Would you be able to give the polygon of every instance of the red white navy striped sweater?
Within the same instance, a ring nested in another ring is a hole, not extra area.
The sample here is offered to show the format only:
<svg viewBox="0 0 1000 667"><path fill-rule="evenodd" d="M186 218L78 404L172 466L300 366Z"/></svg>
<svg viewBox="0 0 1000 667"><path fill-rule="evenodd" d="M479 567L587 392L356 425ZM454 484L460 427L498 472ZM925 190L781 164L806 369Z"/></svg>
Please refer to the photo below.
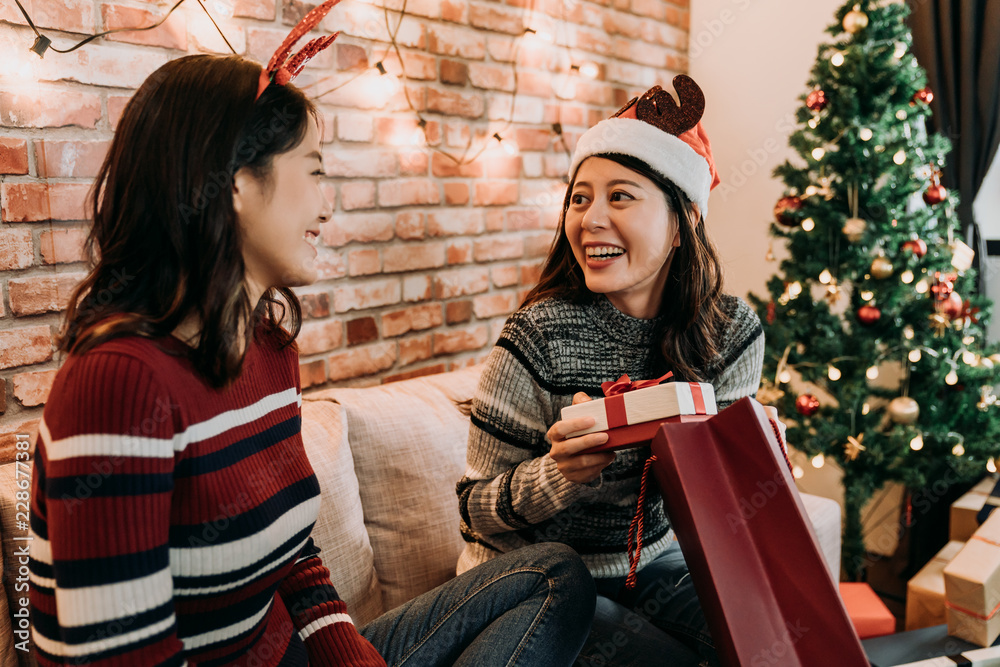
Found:
<svg viewBox="0 0 1000 667"><path fill-rule="evenodd" d="M301 441L301 395L296 348L280 350L275 336L261 329L247 353L242 374L232 386L217 391L206 384L183 355L184 345L170 337L157 341L134 337L115 339L67 360L57 376L44 412L35 458L31 505L31 622L40 665L90 664L95 667L155 665L294 667L338 665L385 666L377 651L357 633L310 536L320 506L319 486Z"/></svg>

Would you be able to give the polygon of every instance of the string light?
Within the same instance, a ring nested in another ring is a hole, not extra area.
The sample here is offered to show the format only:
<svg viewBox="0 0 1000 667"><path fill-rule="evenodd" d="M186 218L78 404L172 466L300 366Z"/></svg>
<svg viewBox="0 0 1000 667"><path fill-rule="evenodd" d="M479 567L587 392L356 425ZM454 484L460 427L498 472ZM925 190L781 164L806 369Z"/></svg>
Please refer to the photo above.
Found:
<svg viewBox="0 0 1000 667"><path fill-rule="evenodd" d="M907 114L905 110L901 109L897 111L895 115L898 120L904 120L907 118Z"/></svg>
<svg viewBox="0 0 1000 667"><path fill-rule="evenodd" d="M571 65L571 70L576 71L583 77L593 80L597 79L600 73L600 68L594 61L586 61L578 65Z"/></svg>
<svg viewBox="0 0 1000 667"><path fill-rule="evenodd" d="M914 275L911 270L907 269L900 274L900 278L903 283L907 284L911 283L914 279Z"/></svg>
<svg viewBox="0 0 1000 667"><path fill-rule="evenodd" d="M911 340L913 339L915 334L913 328L908 325L903 329L903 334L906 339Z"/></svg>
<svg viewBox="0 0 1000 667"><path fill-rule="evenodd" d="M869 380L873 380L877 379L879 375L879 371L877 366L870 366L866 372L866 376Z"/></svg>
<svg viewBox="0 0 1000 667"><path fill-rule="evenodd" d="M969 350L965 350L962 354L962 359L965 364L970 366L974 366L977 361L977 355L973 352Z"/></svg>
<svg viewBox="0 0 1000 667"><path fill-rule="evenodd" d="M817 128L819 123L819 119L817 117L813 117L807 122L808 126L812 129L816 129Z"/></svg>
<svg viewBox="0 0 1000 667"><path fill-rule="evenodd" d="M811 460L811 464L814 468L819 469L823 467L825 463L825 456L821 453L814 456Z"/></svg>
<svg viewBox="0 0 1000 667"><path fill-rule="evenodd" d="M965 455L965 449L963 443L957 443L952 449L952 454L959 457Z"/></svg>
<svg viewBox="0 0 1000 667"><path fill-rule="evenodd" d="M962 341L964 345L970 345L974 343L975 341L975 337L971 335L964 337Z"/></svg>
<svg viewBox="0 0 1000 667"><path fill-rule="evenodd" d="M803 230L807 232L812 231L815 227L815 221L811 218L807 218L801 222L801 226Z"/></svg>
<svg viewBox="0 0 1000 667"><path fill-rule="evenodd" d="M898 165L902 165L906 160L906 154L904 150L901 149L895 153L893 157L893 162Z"/></svg>
<svg viewBox="0 0 1000 667"><path fill-rule="evenodd" d="M779 382L787 384L791 381L792 377L790 371L784 370L779 376Z"/></svg>
<svg viewBox="0 0 1000 667"><path fill-rule="evenodd" d="M923 448L924 444L922 434L919 434L910 441L910 448L914 451L919 451Z"/></svg>
<svg viewBox="0 0 1000 667"><path fill-rule="evenodd" d="M869 414L871 407L869 403L865 402L862 407L862 415L866 415Z"/></svg>
<svg viewBox="0 0 1000 667"><path fill-rule="evenodd" d="M895 58L900 59L905 55L907 48L906 44L903 42L897 42L895 45L894 54L893 54Z"/></svg>
<svg viewBox="0 0 1000 667"><path fill-rule="evenodd" d="M915 363L919 362L922 357L921 351L918 349L912 349L908 354L908 358L910 362Z"/></svg>
<svg viewBox="0 0 1000 667"><path fill-rule="evenodd" d="M819 276L819 281L824 284L828 284L832 279L832 275L828 269L824 269Z"/></svg>
<svg viewBox="0 0 1000 667"><path fill-rule="evenodd" d="M866 301L870 301L874 296L873 292L869 291L862 291L860 295L862 300Z"/></svg>
<svg viewBox="0 0 1000 667"><path fill-rule="evenodd" d="M842 375L840 370L831 364L828 368L828 376L831 381L836 381L840 379Z"/></svg>
<svg viewBox="0 0 1000 667"><path fill-rule="evenodd" d="M927 281L922 279L915 284L915 289L918 293L923 294L927 292L929 288Z"/></svg>
<svg viewBox="0 0 1000 667"><path fill-rule="evenodd" d="M825 151L822 147L818 147L811 150L811 154L814 160L820 160L825 156Z"/></svg>
<svg viewBox="0 0 1000 667"><path fill-rule="evenodd" d="M862 128L859 133L859 136L862 141L868 141L872 139L873 135L873 131L869 128Z"/></svg>
<svg viewBox="0 0 1000 667"><path fill-rule="evenodd" d="M958 380L958 376L955 370L953 369L946 375L945 380L946 384L952 386L957 384Z"/></svg>
<svg viewBox="0 0 1000 667"><path fill-rule="evenodd" d="M800 479L804 476L805 472L803 468L798 465L794 465L792 472L794 479Z"/></svg>
<svg viewBox="0 0 1000 667"><path fill-rule="evenodd" d="M834 54L831 58L831 64L835 67L839 67L844 64L845 59L843 53L838 51L838 52Z"/></svg>
<svg viewBox="0 0 1000 667"><path fill-rule="evenodd" d="M997 473L997 467L996 462L994 457L990 457L987 462L986 467L989 473Z"/></svg>
<svg viewBox="0 0 1000 667"><path fill-rule="evenodd" d="M798 296L802 293L802 287L800 283L796 281L788 285L788 293L790 297L794 298Z"/></svg>
<svg viewBox="0 0 1000 667"><path fill-rule="evenodd" d="M519 146L512 140L504 140L499 133L494 133L493 138L497 140L498 143L507 155L511 156L515 156L519 154Z"/></svg>

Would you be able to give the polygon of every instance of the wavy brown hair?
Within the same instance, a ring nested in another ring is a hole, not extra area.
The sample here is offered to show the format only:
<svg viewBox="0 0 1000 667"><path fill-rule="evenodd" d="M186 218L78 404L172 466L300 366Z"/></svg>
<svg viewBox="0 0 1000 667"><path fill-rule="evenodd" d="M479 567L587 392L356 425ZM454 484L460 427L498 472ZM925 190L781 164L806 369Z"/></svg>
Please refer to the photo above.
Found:
<svg viewBox="0 0 1000 667"><path fill-rule="evenodd" d="M723 279L718 252L706 234L704 221L699 225L690 200L675 184L659 175L644 162L631 156L611 153L594 156L611 160L632 170L656 183L665 196L669 210L677 212L681 244L674 252L658 314L664 317L660 350L668 366L678 377L692 381L705 381L711 378L713 363L719 355L719 340L730 320L721 307ZM597 296L587 288L583 272L573 253L565 231L565 220L575 180L575 176L567 188L556 236L543 267L539 281L524 298L521 308L551 297L563 297L579 303L591 301Z"/></svg>
<svg viewBox="0 0 1000 667"><path fill-rule="evenodd" d="M260 324L276 333L284 346L291 345L301 326L301 305L288 287L270 287L256 304L252 304L245 288L245 272L237 220L233 205L233 176L244 167L267 185L274 157L299 146L317 113L315 107L295 86L270 85L255 103L261 66L237 56L195 55L172 60L150 75L128 103L90 195L93 220L86 247L95 264L71 298L59 341L60 350L78 355L114 337L133 335L155 338L167 336L191 315L202 324L198 339L189 355L196 369L215 387L226 386L240 374L246 348Z"/></svg>

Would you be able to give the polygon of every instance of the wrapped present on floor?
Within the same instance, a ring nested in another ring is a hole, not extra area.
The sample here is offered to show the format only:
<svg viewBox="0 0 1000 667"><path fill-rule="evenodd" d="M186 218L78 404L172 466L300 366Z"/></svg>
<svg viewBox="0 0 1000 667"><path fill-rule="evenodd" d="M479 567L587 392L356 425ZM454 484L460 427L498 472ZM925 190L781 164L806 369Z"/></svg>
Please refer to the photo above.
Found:
<svg viewBox="0 0 1000 667"><path fill-rule="evenodd" d="M845 607L858 636L862 639L886 635L894 633L896 628L896 619L868 583L860 582L840 582L839 591Z"/></svg>
<svg viewBox="0 0 1000 667"><path fill-rule="evenodd" d="M939 625L946 623L945 600L944 569L958 553L966 543L958 541L951 541L907 583L905 630L909 631Z"/></svg>
<svg viewBox="0 0 1000 667"><path fill-rule="evenodd" d="M561 416L563 420L589 416L595 419L595 426L570 434L569 438L596 432L608 432L608 442L587 451L592 452L613 450L648 445L662 423L705 420L718 413L712 384L699 383L663 382L673 375L668 373L661 378L631 382L626 374L614 382L606 382L601 385L605 398L569 406L562 409Z"/></svg>
<svg viewBox="0 0 1000 667"><path fill-rule="evenodd" d="M1000 481L997 481L994 487L985 500L983 508L978 512L977 517L979 524L983 524L992 512L998 507L1000 507Z"/></svg>
<svg viewBox="0 0 1000 667"><path fill-rule="evenodd" d="M975 533L944 570L947 621L949 634L983 647L990 646L1000 634L1000 513L993 513Z"/></svg>
<svg viewBox="0 0 1000 667"><path fill-rule="evenodd" d="M981 524L978 515L983 508L996 482L996 478L991 475L982 480L952 504L950 509L949 532L949 539L955 541L967 541Z"/></svg>

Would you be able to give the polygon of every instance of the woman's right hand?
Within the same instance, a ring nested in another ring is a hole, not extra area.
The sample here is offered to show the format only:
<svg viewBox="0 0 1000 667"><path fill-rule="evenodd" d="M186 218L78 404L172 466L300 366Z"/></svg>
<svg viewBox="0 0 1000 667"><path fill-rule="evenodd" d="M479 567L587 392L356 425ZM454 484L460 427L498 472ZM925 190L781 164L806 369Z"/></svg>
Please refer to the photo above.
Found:
<svg viewBox="0 0 1000 667"><path fill-rule="evenodd" d="M552 445L549 455L555 462L561 474L569 481L581 484L589 483L598 477L603 469L613 461L616 455L612 452L580 453L586 450L604 444L608 438L607 433L599 432L567 439L567 435L593 426L596 422L592 416L557 421L548 431L547 436ZM578 392L573 399L574 405L591 400L584 392Z"/></svg>

